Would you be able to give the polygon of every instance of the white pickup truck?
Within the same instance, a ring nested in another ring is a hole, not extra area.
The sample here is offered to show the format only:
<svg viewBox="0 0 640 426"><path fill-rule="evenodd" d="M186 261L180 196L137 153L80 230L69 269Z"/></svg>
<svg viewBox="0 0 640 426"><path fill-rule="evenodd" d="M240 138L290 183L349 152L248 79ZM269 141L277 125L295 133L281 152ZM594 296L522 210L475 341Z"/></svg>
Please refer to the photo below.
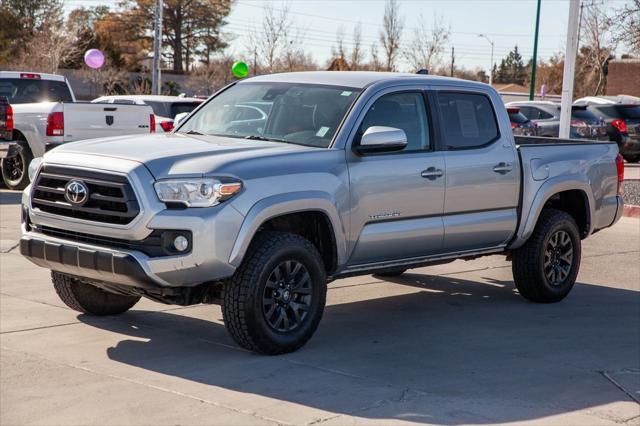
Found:
<svg viewBox="0 0 640 426"><path fill-rule="evenodd" d="M42 156L45 152L62 143L95 138L155 132L155 118L152 108L147 105L108 105L76 102L72 89L64 76L40 73L0 71L0 96L7 99L13 110L13 136L14 142L1 164L3 181L9 189L24 189L29 183L27 169L30 162L34 157Z"/></svg>

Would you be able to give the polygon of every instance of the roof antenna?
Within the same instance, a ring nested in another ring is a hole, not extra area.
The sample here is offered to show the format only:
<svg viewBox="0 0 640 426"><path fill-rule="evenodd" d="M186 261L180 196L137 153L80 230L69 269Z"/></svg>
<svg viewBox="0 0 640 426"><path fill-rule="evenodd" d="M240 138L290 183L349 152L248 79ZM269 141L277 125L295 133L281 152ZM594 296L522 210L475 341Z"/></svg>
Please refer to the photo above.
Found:
<svg viewBox="0 0 640 426"><path fill-rule="evenodd" d="M429 74L428 69L424 68L421 69L416 72L416 74L427 75Z"/></svg>

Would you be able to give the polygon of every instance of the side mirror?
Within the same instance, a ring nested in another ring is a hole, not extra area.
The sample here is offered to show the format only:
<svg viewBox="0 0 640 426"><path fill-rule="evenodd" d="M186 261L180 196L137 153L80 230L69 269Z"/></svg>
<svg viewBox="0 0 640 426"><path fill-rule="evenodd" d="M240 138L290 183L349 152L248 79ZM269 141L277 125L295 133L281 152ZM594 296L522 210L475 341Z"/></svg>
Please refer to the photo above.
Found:
<svg viewBox="0 0 640 426"><path fill-rule="evenodd" d="M183 112L178 114L174 117L174 126L178 125L185 117L189 115L189 113L187 112Z"/></svg>
<svg viewBox="0 0 640 426"><path fill-rule="evenodd" d="M361 154L399 151L405 148L407 144L407 138L404 130L396 128L383 126L372 126L367 129L362 136L359 145L355 146L355 151Z"/></svg>

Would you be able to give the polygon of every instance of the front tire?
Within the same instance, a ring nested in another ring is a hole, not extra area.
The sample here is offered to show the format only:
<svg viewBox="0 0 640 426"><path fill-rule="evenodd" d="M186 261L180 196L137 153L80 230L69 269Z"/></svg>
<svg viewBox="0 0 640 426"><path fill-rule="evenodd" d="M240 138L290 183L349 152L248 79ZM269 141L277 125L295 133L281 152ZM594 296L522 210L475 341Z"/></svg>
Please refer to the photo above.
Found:
<svg viewBox="0 0 640 426"><path fill-rule="evenodd" d="M28 167L33 157L33 155L28 145L25 141L18 141L14 148L16 152L14 156L3 158L1 165L3 181L9 190L22 190L29 184L28 171Z"/></svg>
<svg viewBox="0 0 640 426"><path fill-rule="evenodd" d="M315 246L307 240L297 235L277 232L265 232L257 237L242 264L231 279L225 284L222 310L226 328L236 343L246 349L264 354L273 355L292 352L300 348L313 336L322 316L326 299L326 276L322 259Z"/></svg>
<svg viewBox="0 0 640 426"><path fill-rule="evenodd" d="M531 236L523 246L513 252L512 268L515 285L522 296L528 300L539 303L552 303L560 301L566 297L573 287L578 274L581 258L581 241L577 225L572 217L565 212L553 209L544 209L541 214L537 224Z"/></svg>
<svg viewBox="0 0 640 426"><path fill-rule="evenodd" d="M98 316L117 315L125 312L131 308L140 300L140 296L130 296L111 293L89 284L84 283L68 275L58 272L52 271L52 281L57 294L64 303L72 309L82 313Z"/></svg>

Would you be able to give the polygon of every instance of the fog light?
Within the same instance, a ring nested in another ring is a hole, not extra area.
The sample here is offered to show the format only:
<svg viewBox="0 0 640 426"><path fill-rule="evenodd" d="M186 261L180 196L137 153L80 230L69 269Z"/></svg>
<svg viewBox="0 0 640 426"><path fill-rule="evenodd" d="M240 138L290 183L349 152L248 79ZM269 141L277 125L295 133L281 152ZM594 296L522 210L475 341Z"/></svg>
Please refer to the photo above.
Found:
<svg viewBox="0 0 640 426"><path fill-rule="evenodd" d="M173 241L174 248L179 252L182 252L188 249L189 245L189 242L187 238L181 235L177 236Z"/></svg>

